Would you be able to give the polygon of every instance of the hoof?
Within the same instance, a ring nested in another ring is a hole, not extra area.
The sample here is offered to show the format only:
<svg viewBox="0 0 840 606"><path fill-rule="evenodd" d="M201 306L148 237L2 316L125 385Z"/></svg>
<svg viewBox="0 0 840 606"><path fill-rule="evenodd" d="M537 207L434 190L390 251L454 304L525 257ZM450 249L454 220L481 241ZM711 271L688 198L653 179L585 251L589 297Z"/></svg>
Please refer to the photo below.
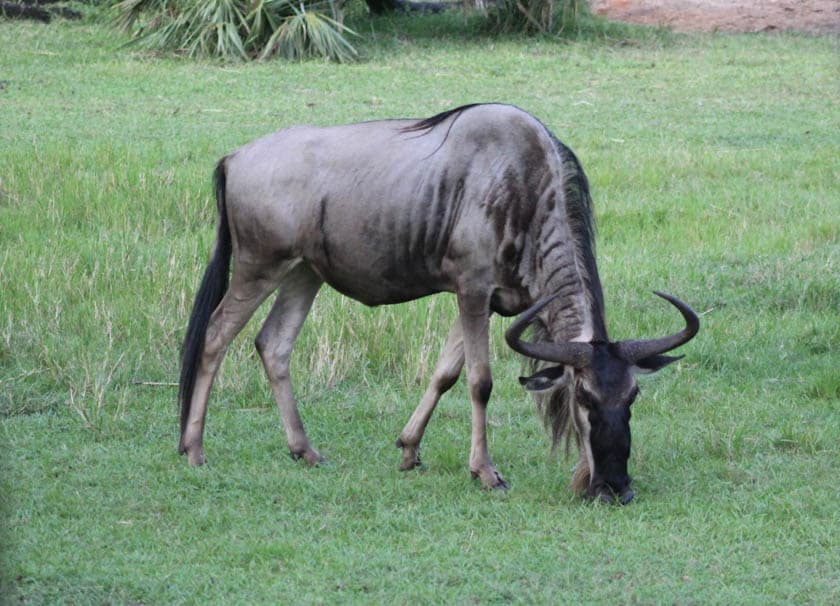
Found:
<svg viewBox="0 0 840 606"><path fill-rule="evenodd" d="M309 447L302 451L290 451L289 453L291 458L296 461L303 459L309 466L317 466L325 462L325 459L316 451L310 447Z"/></svg>
<svg viewBox="0 0 840 606"><path fill-rule="evenodd" d="M421 462L419 458L416 458L409 461L403 460L399 468L400 471L410 471L416 469L419 471L424 472L428 469L426 465Z"/></svg>
<svg viewBox="0 0 840 606"><path fill-rule="evenodd" d="M181 454L186 454L188 463L191 467L195 467L203 465L207 462L207 460L203 452L203 448L199 447L187 448L181 450Z"/></svg>
<svg viewBox="0 0 840 606"><path fill-rule="evenodd" d="M480 479L483 489L488 490L497 490L506 491L510 489L510 486L500 473L493 468L481 471L471 471L471 474L474 479Z"/></svg>
<svg viewBox="0 0 840 606"><path fill-rule="evenodd" d="M409 471L414 469L418 469L422 471L426 470L426 466L421 462L419 458L415 458L407 460L404 459L400 465L399 470L402 471Z"/></svg>
<svg viewBox="0 0 840 606"><path fill-rule="evenodd" d="M401 472L419 468L422 472L427 468L422 464L419 453L419 447L405 445L401 440L397 440L396 445L397 447L402 449L402 461L399 468Z"/></svg>
<svg viewBox="0 0 840 606"><path fill-rule="evenodd" d="M420 452L417 448L403 447L403 459L400 465L400 471L410 471L414 469L426 470L426 467L420 459Z"/></svg>

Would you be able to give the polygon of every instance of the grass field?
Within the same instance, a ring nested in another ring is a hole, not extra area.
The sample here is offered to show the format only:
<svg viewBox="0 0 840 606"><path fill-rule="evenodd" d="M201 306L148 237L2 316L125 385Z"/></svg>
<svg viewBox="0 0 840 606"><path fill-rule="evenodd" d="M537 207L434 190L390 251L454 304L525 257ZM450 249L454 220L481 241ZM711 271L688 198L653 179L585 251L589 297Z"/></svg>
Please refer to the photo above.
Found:
<svg viewBox="0 0 840 606"><path fill-rule="evenodd" d="M345 67L325 63L230 65L157 57L120 48L121 38L97 24L0 24L0 471L0 595L11 604L672 603L676 604L840 603L840 445L840 96L838 92L838 39L795 36L677 36L621 28L560 41L478 37L446 18L434 27L390 20L364 22L363 62ZM205 445L210 464L193 470L177 454L177 349L211 244L216 220L209 178L217 158L258 135L295 123L327 124L397 116L425 116L467 101L511 102L533 112L579 155L592 183L599 224L598 252L612 338L658 336L679 326L679 315L649 293L653 288L674 293L702 312L702 333L683 350L685 360L640 382L643 392L634 411L631 468L638 498L624 509L581 502L567 489L573 460L550 456L546 436L517 380L521 362L501 344L506 321L494 320L491 453L513 488L505 494L483 492L467 473L470 413L463 381L444 398L424 440L425 473L400 473L394 441L421 395L455 309L448 294L399 307L368 309L323 289L300 341L292 369L309 436L331 464L313 470L291 461L252 340L261 322L256 317L232 347L213 393Z"/></svg>

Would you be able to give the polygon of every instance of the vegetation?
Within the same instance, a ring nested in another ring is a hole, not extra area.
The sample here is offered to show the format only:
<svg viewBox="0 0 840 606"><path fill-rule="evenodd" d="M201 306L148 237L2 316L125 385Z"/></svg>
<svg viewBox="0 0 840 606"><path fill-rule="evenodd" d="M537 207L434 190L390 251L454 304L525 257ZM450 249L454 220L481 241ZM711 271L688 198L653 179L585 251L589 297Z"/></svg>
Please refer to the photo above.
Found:
<svg viewBox="0 0 840 606"><path fill-rule="evenodd" d="M151 57L98 24L0 22L0 423L0 595L11 604L325 603L839 603L837 469L840 439L840 173L840 110L835 93L838 39L795 36L676 36L597 24L566 41L478 36L459 16L371 19L359 43L360 63L227 63ZM324 288L298 344L292 370L309 436L331 464L311 470L287 458L278 416L252 344L261 320L256 317L231 348L211 402L206 443L209 465L191 470L177 454L177 354L190 305L213 241L215 216L209 177L217 158L260 134L294 123L328 124L398 116L426 116L459 103L502 100L529 109L577 152L590 177L600 226L598 252L613 337L655 336L680 325L672 310L649 293L653 288L675 293L702 313L703 328L680 363L640 382L643 392L634 407L632 473L638 497L625 509L581 502L566 488L573 461L548 456L548 440L517 380L521 362L502 345L506 319L494 319L490 450L512 488L506 495L483 492L467 472L470 415L463 380L442 401L423 444L427 472L400 473L394 440L419 399L453 316L452 296L443 295L392 308L368 309Z"/></svg>
<svg viewBox="0 0 840 606"><path fill-rule="evenodd" d="M344 25L339 0L309 0L305 3L291 0L123 0L115 6L115 24L135 35L135 42L146 48L183 52L189 56L220 57L231 59L267 58L276 55L289 59L300 59L315 56L325 57L341 62L355 59L357 53L346 36L356 34Z"/></svg>
<svg viewBox="0 0 840 606"><path fill-rule="evenodd" d="M191 57L220 57L226 59L264 59L275 56L291 59L322 57L341 62L355 60L358 52L350 39L359 35L344 23L345 0L256 0L121 0L115 4L113 21L118 27L132 34L134 43L144 48L183 53ZM464 12L484 19L491 30L536 32L546 34L576 28L581 14L586 14L586 3L581 0L504 0L487 7L483 0L468 0L462 3ZM368 0L368 8L374 14L398 11L403 12L433 10L453 10L460 5L454 1L413 3L400 0L387 0L383 2Z"/></svg>
<svg viewBox="0 0 840 606"><path fill-rule="evenodd" d="M583 16L588 16L588 3L584 0L500 0L491 6L489 13L492 22L496 28L505 31L537 32L543 34L552 34L578 28Z"/></svg>

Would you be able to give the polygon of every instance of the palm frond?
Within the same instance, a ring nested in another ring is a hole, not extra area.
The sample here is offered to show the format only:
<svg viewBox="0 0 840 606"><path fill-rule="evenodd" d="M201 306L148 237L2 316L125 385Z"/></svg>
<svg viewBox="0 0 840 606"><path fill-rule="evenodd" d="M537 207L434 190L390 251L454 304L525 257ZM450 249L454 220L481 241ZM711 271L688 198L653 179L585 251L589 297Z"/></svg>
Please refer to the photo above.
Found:
<svg viewBox="0 0 840 606"><path fill-rule="evenodd" d="M114 24L134 33L136 44L148 48L185 53L190 56L211 56L232 59L267 58L275 55L297 60L310 57L324 57L341 62L357 59L357 53L347 37L358 35L343 24L338 0L314 0L307 3L288 0L140 0L124 0L116 5Z"/></svg>
<svg viewBox="0 0 840 606"><path fill-rule="evenodd" d="M121 0L113 5L112 9L113 13L112 20L115 26L124 31L131 31L140 17L141 13L148 12L153 12L159 14L165 14L169 12L173 3L171 0Z"/></svg>

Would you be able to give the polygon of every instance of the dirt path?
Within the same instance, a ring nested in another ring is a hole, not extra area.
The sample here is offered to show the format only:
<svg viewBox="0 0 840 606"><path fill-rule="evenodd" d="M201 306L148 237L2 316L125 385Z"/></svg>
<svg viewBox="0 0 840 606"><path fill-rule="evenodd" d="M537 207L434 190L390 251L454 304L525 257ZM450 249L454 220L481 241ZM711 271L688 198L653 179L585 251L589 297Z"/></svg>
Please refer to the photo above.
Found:
<svg viewBox="0 0 840 606"><path fill-rule="evenodd" d="M665 26L677 31L769 32L776 31L797 31L815 34L840 33L840 0L591 0L591 8L595 13L604 15L613 20Z"/></svg>

